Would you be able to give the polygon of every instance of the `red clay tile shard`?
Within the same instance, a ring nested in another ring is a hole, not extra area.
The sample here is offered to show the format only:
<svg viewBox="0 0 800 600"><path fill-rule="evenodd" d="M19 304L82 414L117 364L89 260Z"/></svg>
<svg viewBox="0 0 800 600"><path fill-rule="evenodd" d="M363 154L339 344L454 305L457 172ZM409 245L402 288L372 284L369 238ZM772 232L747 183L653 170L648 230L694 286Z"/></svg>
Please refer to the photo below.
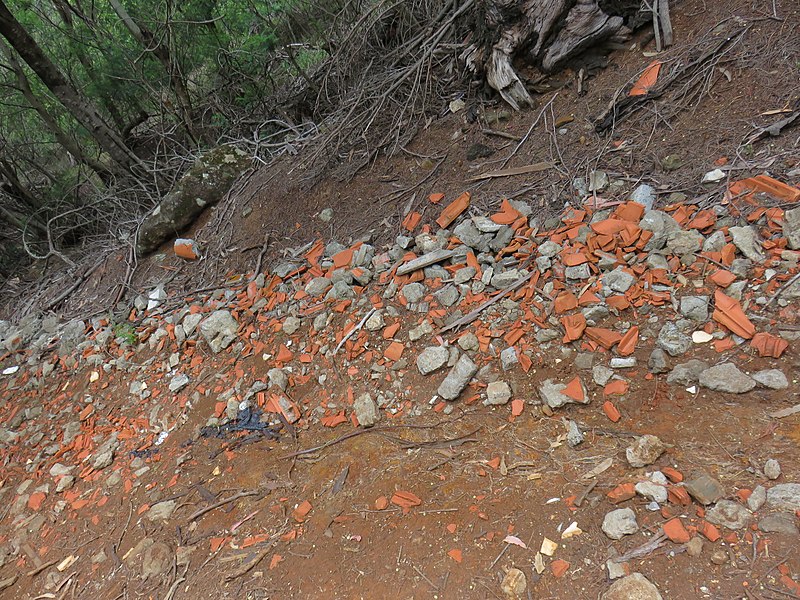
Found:
<svg viewBox="0 0 800 600"><path fill-rule="evenodd" d="M411 232L417 227L421 220L422 215L417 212L410 212L405 218L402 223L402 225L407 231Z"/></svg>
<svg viewBox="0 0 800 600"><path fill-rule="evenodd" d="M38 511L46 497L45 493L41 492L34 492L29 496L27 504L28 508L34 511Z"/></svg>
<svg viewBox="0 0 800 600"><path fill-rule="evenodd" d="M566 266L577 266L585 263L589 261L588 256L583 252L572 252L568 253L561 254L562 263Z"/></svg>
<svg viewBox="0 0 800 600"><path fill-rule="evenodd" d="M490 216L490 219L497 224L506 225L510 225L520 217L522 216L521 213L514 208L507 199L504 199L501 204L501 211Z"/></svg>
<svg viewBox="0 0 800 600"><path fill-rule="evenodd" d="M689 532L686 529L680 519L676 517L664 523L662 527L664 533L672 542L681 544L689 542L690 538Z"/></svg>
<svg viewBox="0 0 800 600"><path fill-rule="evenodd" d="M344 409L337 414L323 417L320 420L323 426L328 427L335 427L340 424L348 421Z"/></svg>
<svg viewBox="0 0 800 600"><path fill-rule="evenodd" d="M621 356L630 356L634 351L638 340L639 332L638 326L632 326L622 337L617 346L616 352Z"/></svg>
<svg viewBox="0 0 800 600"><path fill-rule="evenodd" d="M585 393L580 378L577 376L568 382L562 393L579 402L583 403L585 400Z"/></svg>
<svg viewBox="0 0 800 600"><path fill-rule="evenodd" d="M389 505L389 500L385 496L381 496L377 498L374 505L376 510L385 510Z"/></svg>
<svg viewBox="0 0 800 600"><path fill-rule="evenodd" d="M614 380L605 385L604 390L604 395L608 396L611 395L623 395L628 392L629 387L628 382L623 380Z"/></svg>
<svg viewBox="0 0 800 600"><path fill-rule="evenodd" d="M743 338L748 339L752 338L755 333L755 328L753 324L747 317L741 307L740 303L718 290L715 293L715 309L712 315L713 320L721 324L735 334Z"/></svg>
<svg viewBox="0 0 800 600"><path fill-rule="evenodd" d="M626 221L638 224L645 212L645 206L637 202L629 201L618 206L614 213L617 218Z"/></svg>
<svg viewBox="0 0 800 600"><path fill-rule="evenodd" d="M636 496L635 485L634 483L625 483L617 486L609 492L607 494L607 498L615 505L635 497Z"/></svg>
<svg viewBox="0 0 800 600"><path fill-rule="evenodd" d="M447 552L449 557L453 559L455 562L460 563L463 561L463 555L461 550L459 549L452 549Z"/></svg>
<svg viewBox="0 0 800 600"><path fill-rule="evenodd" d="M512 416L516 417L521 415L523 411L524 407L524 402L520 399L513 399L511 405L511 412Z"/></svg>
<svg viewBox="0 0 800 600"><path fill-rule="evenodd" d="M302 522L311 510L312 506L310 502L304 499L294 510L292 514L294 519L299 522Z"/></svg>
<svg viewBox="0 0 800 600"><path fill-rule="evenodd" d="M609 420L616 423L621 419L621 415L619 411L611 401L605 401L602 407L603 411Z"/></svg>
<svg viewBox="0 0 800 600"><path fill-rule="evenodd" d="M610 329L593 327L587 327L585 330L586 337L608 350L609 350L622 339L622 335Z"/></svg>
<svg viewBox="0 0 800 600"><path fill-rule="evenodd" d="M185 239L179 238L174 241L173 248L176 256L190 261L197 260L201 255L200 248L194 240L190 239Z"/></svg>
<svg viewBox="0 0 800 600"><path fill-rule="evenodd" d="M709 279L717 285L723 288L727 288L730 285L736 280L736 276L728 270L719 269L712 274Z"/></svg>
<svg viewBox="0 0 800 600"><path fill-rule="evenodd" d="M551 571L556 578L560 578L568 571L570 567L570 563L562 559L555 559L550 565Z"/></svg>
<svg viewBox="0 0 800 600"><path fill-rule="evenodd" d="M759 175L754 177L745 179L732 183L729 187L730 195L736 196L749 190L765 193L775 198L789 202L796 202L800 201L800 188L788 185L766 175Z"/></svg>
<svg viewBox="0 0 800 600"><path fill-rule="evenodd" d="M580 313L572 315L568 315L561 318L561 322L565 329L565 335L562 342L566 343L580 339L586 329L586 318Z"/></svg>
<svg viewBox="0 0 800 600"><path fill-rule="evenodd" d="M403 513L406 514L409 512L410 508L421 505L422 501L419 497L412 493L407 491L396 491L391 498L391 503L403 509Z"/></svg>
<svg viewBox="0 0 800 600"><path fill-rule="evenodd" d="M708 539L712 543L720 539L721 535L718 528L711 524L705 521L701 521L698 527L698 532Z"/></svg>
<svg viewBox="0 0 800 600"><path fill-rule="evenodd" d="M662 473L673 483L679 483L683 481L684 477L682 473L676 469L668 466L661 468Z"/></svg>
<svg viewBox="0 0 800 600"><path fill-rule="evenodd" d="M629 96L637 96L646 95L652 87L656 84L659 74L662 62L658 60L653 60L645 69L640 77L629 92Z"/></svg>
<svg viewBox="0 0 800 600"><path fill-rule="evenodd" d="M429 201L433 204L438 204L444 199L445 195L442 193L434 193L429 195Z"/></svg>
<svg viewBox="0 0 800 600"><path fill-rule="evenodd" d="M751 346L758 351L760 357L765 357L780 358L789 346L788 342L780 337L769 333L759 332L752 337Z"/></svg>
<svg viewBox="0 0 800 600"><path fill-rule="evenodd" d="M462 213L469 207L471 197L469 192L465 192L457 198L444 209L436 221L437 224L442 228L446 228Z"/></svg>
<svg viewBox="0 0 800 600"><path fill-rule="evenodd" d="M399 342L392 342L387 348L384 352L384 357L389 360L396 361L400 359L405 348L403 344Z"/></svg>
<svg viewBox="0 0 800 600"><path fill-rule="evenodd" d="M578 307L578 301L574 294L570 291L566 290L561 292L554 301L553 310L555 314L560 314L574 309Z"/></svg>

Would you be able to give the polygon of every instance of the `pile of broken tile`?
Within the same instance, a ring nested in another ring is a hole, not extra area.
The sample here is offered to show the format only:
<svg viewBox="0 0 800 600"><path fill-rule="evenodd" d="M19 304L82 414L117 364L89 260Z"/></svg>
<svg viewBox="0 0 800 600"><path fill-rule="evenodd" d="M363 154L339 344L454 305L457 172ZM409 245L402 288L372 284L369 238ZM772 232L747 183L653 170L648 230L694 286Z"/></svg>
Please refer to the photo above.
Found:
<svg viewBox="0 0 800 600"><path fill-rule="evenodd" d="M56 511L75 510L99 499L93 482L103 481L104 488L136 488L149 468L144 462L119 464L119 455L155 448L185 423L194 407L211 405L206 427L234 421L247 407L258 406L272 423L276 414L296 426L351 424L368 428L386 417L452 411L456 400L506 406L511 420L532 409L549 415L567 404L589 404L589 385L603 391L603 412L615 423L624 417L624 396L636 388L639 368L697 395L701 389L740 395L757 387L781 391L794 385L778 361L799 334L794 324L800 288L800 207L785 211L778 204L800 200L800 190L762 176L731 184L722 201L704 209L680 194L670 194L662 210L653 208L656 191L646 184L631 191L629 201L605 202L591 189L582 208L568 207L561 216L538 223L529 204L507 199L495 215L474 212L468 192L447 203L443 194L432 194L424 213L438 213L435 223L422 225L422 213L409 213L403 223L404 233L382 249L364 239L348 246L321 239L292 252L265 273L243 276L209 295L175 303L161 287L135 301L130 313L59 324L51 317L31 317L21 324L0 323L0 391L6 399L0 410L0 459L32 477L8 498L14 523L30 525L29 509L51 501ZM709 508L703 521L737 530L749 524L744 507L665 471L654 471L632 489L661 507L673 493L681 505L689 496ZM537 381L537 393L520 395L508 372L532 375L555 355L576 367L568 379ZM762 497L776 510L800 510L800 483L787 483L752 492L747 505ZM609 537L631 533L638 527L631 508L607 516ZM123 381L128 400L110 414L102 390ZM774 367L750 373L740 365L742 355L774 358ZM83 377L43 400L41 391L58 377L78 372ZM338 398L326 383L342 368L347 391ZM424 397L408 381L411 376L433 382L434 393ZM697 349L715 353L716 360L690 358ZM652 456L631 467L646 467L659 456ZM165 503L159 503L155 518L164 518ZM583 434L573 426L573 441L579 444ZM637 443L664 446L644 436ZM236 363L252 357L246 369ZM43 410L53 418L37 419Z"/></svg>

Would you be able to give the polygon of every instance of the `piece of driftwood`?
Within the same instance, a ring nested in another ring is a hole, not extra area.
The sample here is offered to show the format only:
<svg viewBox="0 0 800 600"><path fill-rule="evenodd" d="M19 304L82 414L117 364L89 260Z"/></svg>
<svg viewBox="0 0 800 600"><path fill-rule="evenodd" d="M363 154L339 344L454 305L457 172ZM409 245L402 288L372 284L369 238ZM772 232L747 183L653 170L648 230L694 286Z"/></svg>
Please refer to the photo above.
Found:
<svg viewBox="0 0 800 600"><path fill-rule="evenodd" d="M454 251L441 249L426 254L420 257L414 259L398 267L396 274L399 275L405 275L420 269L442 261L452 257L455 253Z"/></svg>

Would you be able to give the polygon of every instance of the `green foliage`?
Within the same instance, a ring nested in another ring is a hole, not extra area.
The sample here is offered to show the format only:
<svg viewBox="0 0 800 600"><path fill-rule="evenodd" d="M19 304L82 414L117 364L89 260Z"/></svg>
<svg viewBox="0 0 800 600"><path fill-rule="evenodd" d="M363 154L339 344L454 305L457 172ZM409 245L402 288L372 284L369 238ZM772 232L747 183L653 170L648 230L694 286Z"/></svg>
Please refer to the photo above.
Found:
<svg viewBox="0 0 800 600"><path fill-rule="evenodd" d="M126 345L135 345L138 341L138 336L133 325L129 323L119 323L114 326L113 330L116 338L120 338Z"/></svg>

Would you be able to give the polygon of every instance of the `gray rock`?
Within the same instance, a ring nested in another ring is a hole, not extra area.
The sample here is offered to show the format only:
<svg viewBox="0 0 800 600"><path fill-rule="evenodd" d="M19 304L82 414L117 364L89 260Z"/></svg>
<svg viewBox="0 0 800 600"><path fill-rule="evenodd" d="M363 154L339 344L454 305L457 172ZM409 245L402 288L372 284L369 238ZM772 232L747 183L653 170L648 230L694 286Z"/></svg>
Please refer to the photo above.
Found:
<svg viewBox="0 0 800 600"><path fill-rule="evenodd" d="M666 244L667 251L678 256L682 256L701 251L704 238L697 230L679 230L668 233Z"/></svg>
<svg viewBox="0 0 800 600"><path fill-rule="evenodd" d="M460 299L460 294L457 288L452 285L446 285L446 286L436 291L434 295L439 303L443 306L449 307L456 303Z"/></svg>
<svg viewBox="0 0 800 600"><path fill-rule="evenodd" d="M417 282L407 284L402 288L401 293L409 304L415 304L421 301L425 295L425 286L418 282Z"/></svg>
<svg viewBox="0 0 800 600"><path fill-rule="evenodd" d="M611 369L603 365L595 365L592 370L592 374L593 380L595 384L602 387L606 385L614 375L614 371Z"/></svg>
<svg viewBox="0 0 800 600"><path fill-rule="evenodd" d="M701 386L716 391L739 394L747 392L755 388L756 382L738 369L733 363L723 363L709 368L702 372L699 377L699 382Z"/></svg>
<svg viewBox="0 0 800 600"><path fill-rule="evenodd" d="M752 379L764 387L771 389L784 389L788 388L789 384L787 377L783 372L777 369L768 369L756 372L752 375Z"/></svg>
<svg viewBox="0 0 800 600"><path fill-rule="evenodd" d="M652 269L661 269L665 270L670 271L670 266L666 258L660 254L652 253L647 256L646 262L647 266Z"/></svg>
<svg viewBox="0 0 800 600"><path fill-rule="evenodd" d="M149 577L159 577L167 574L173 566L175 554L170 547L161 542L156 542L144 549L142 564L142 577L146 579Z"/></svg>
<svg viewBox="0 0 800 600"><path fill-rule="evenodd" d="M616 270L606 273L602 276L603 285L616 292L625 293L636 281L635 277L629 273L621 269L616 269Z"/></svg>
<svg viewBox="0 0 800 600"><path fill-rule="evenodd" d="M576 400L569 396L563 394L563 390L566 388L566 384L556 383L550 379L546 379L540 386L538 391L541 400L551 408L558 408L567 404L576 403ZM588 403L588 396L584 394L587 399L584 403Z"/></svg>
<svg viewBox="0 0 800 600"><path fill-rule="evenodd" d="M503 289L512 285L519 280L520 277L524 275L517 269L511 269L495 274L491 279L491 285L497 289Z"/></svg>
<svg viewBox="0 0 800 600"><path fill-rule="evenodd" d="M640 481L635 486L635 490L638 494L651 501L661 504L666 504L668 497L667 489L664 485L660 485L651 481Z"/></svg>
<svg viewBox="0 0 800 600"><path fill-rule="evenodd" d="M169 389L172 393L176 393L187 386L190 381L188 376L184 373L180 373L172 378L169 384Z"/></svg>
<svg viewBox="0 0 800 600"><path fill-rule="evenodd" d="M718 230L708 237L703 244L703 252L720 252L726 244L725 236L723 230Z"/></svg>
<svg viewBox="0 0 800 600"><path fill-rule="evenodd" d="M571 420L569 421L568 430L566 436L566 441L570 447L575 447L582 443L585 438L578 425L575 421Z"/></svg>
<svg viewBox="0 0 800 600"><path fill-rule="evenodd" d="M626 450L626 458L631 466L638 468L646 466L655 462L666 449L666 445L656 436L648 434L640 437L630 446Z"/></svg>
<svg viewBox="0 0 800 600"><path fill-rule="evenodd" d="M417 357L416 362L418 369L422 375L427 375L435 371L444 366L447 362L449 357L449 350L443 346L431 346L423 350Z"/></svg>
<svg viewBox="0 0 800 600"><path fill-rule="evenodd" d="M691 348L693 343L691 337L687 336L674 322L666 322L658 334L657 342L657 346L668 353L671 356L675 357L683 354Z"/></svg>
<svg viewBox="0 0 800 600"><path fill-rule="evenodd" d="M795 250L800 249L800 208L792 208L794 209L784 211L783 227L782 225L783 235L787 240L789 248Z"/></svg>
<svg viewBox="0 0 800 600"><path fill-rule="evenodd" d="M51 477L57 477L64 476L70 474L75 467L73 466L67 466L60 463L56 463L50 468L49 473Z"/></svg>
<svg viewBox="0 0 800 600"><path fill-rule="evenodd" d="M318 332L323 330L327 325L328 320L328 316L329 316L327 312L324 312L317 315L314 319L312 326L314 330Z"/></svg>
<svg viewBox="0 0 800 600"><path fill-rule="evenodd" d="M176 507L176 500L167 500L153 505L145 514L146 518L151 521L155 521L168 520L172 515Z"/></svg>
<svg viewBox="0 0 800 600"><path fill-rule="evenodd" d="M182 324L184 331L187 337L191 336L202 319L203 315L200 313L189 313L183 318Z"/></svg>
<svg viewBox="0 0 800 600"><path fill-rule="evenodd" d="M708 368L708 364L698 359L692 359L690 361L676 365L667 377L667 383L672 384L688 386L698 382L701 373Z"/></svg>
<svg viewBox="0 0 800 600"><path fill-rule="evenodd" d="M284 391L287 389L289 381L288 376L282 369L277 368L273 368L268 371L267 375L271 386L275 386Z"/></svg>
<svg viewBox="0 0 800 600"><path fill-rule="evenodd" d="M324 209L318 214L318 218L323 222L328 223L332 220L334 213L332 208L329 207Z"/></svg>
<svg viewBox="0 0 800 600"><path fill-rule="evenodd" d="M657 347L652 352L648 361L648 369L654 374L659 374L667 372L669 370L666 353L662 349Z"/></svg>
<svg viewBox="0 0 800 600"><path fill-rule="evenodd" d="M637 365L637 361L635 357L613 357L609 364L612 369L620 369L633 368Z"/></svg>
<svg viewBox="0 0 800 600"><path fill-rule="evenodd" d="M588 263L585 263L580 265L574 266L566 267L565 271L565 275L567 279L578 280L583 280L587 279L591 276L591 272Z"/></svg>
<svg viewBox="0 0 800 600"><path fill-rule="evenodd" d="M766 462L763 470L765 475L771 480L774 480L781 476L782 471L779 463L776 459L768 459Z"/></svg>
<svg viewBox="0 0 800 600"><path fill-rule="evenodd" d="M479 342L477 336L470 332L458 338L457 343L460 348L465 351L477 351L479 348Z"/></svg>
<svg viewBox="0 0 800 600"><path fill-rule="evenodd" d="M535 337L536 341L540 343L544 343L560 338L561 334L557 331L553 329L541 329L535 333Z"/></svg>
<svg viewBox="0 0 800 600"><path fill-rule="evenodd" d="M288 316L285 320L282 326L282 331L288 335L291 335L297 332L301 325L301 320L294 316Z"/></svg>
<svg viewBox="0 0 800 600"><path fill-rule="evenodd" d="M683 296L680 300L680 313L687 318L697 322L704 322L708 320L709 313L708 310L709 296Z"/></svg>
<svg viewBox="0 0 800 600"><path fill-rule="evenodd" d="M515 347L510 347L503 350L500 354L501 366L504 371L508 371L518 364L518 359Z"/></svg>
<svg viewBox="0 0 800 600"><path fill-rule="evenodd" d="M753 490L747 501L748 508L754 512L759 510L765 503L767 499L767 490L762 486L758 484Z"/></svg>
<svg viewBox="0 0 800 600"><path fill-rule="evenodd" d="M478 368L468 355L463 354L439 386L438 391L439 396L447 400L455 400L477 372Z"/></svg>
<svg viewBox="0 0 800 600"><path fill-rule="evenodd" d="M725 495L724 489L718 481L707 474L701 474L695 478L687 481L683 484L686 490L695 500L704 505L708 505L718 501Z"/></svg>
<svg viewBox="0 0 800 600"><path fill-rule="evenodd" d="M355 399L353 406L355 414L359 424L363 427L371 427L377 423L380 419L380 414L376 404L369 393L364 393Z"/></svg>
<svg viewBox="0 0 800 600"><path fill-rule="evenodd" d="M603 593L600 600L663 600L663 599L656 586L640 573L634 573L614 582L607 591Z"/></svg>
<svg viewBox="0 0 800 600"><path fill-rule="evenodd" d="M72 488L76 480L76 477L71 475L65 475L60 478L57 484L55 489L56 493L60 493L68 489Z"/></svg>
<svg viewBox="0 0 800 600"><path fill-rule="evenodd" d="M772 508L791 511L795 511L800 510L800 483L787 483L774 486L767 491L767 504Z"/></svg>
<svg viewBox="0 0 800 600"><path fill-rule="evenodd" d="M562 247L558 244L550 240L545 241L545 242L538 246L538 251L540 255L550 258L552 258L558 254L561 251Z"/></svg>
<svg viewBox="0 0 800 600"><path fill-rule="evenodd" d="M745 226L743 227L729 227L729 233L731 234L733 243L742 253L745 257L754 262L763 262L765 256L763 252L755 229L751 226Z"/></svg>
<svg viewBox="0 0 800 600"><path fill-rule="evenodd" d="M578 352L575 357L574 361L574 365L576 369L583 370L589 370L593 368L595 358L595 354L592 352Z"/></svg>
<svg viewBox="0 0 800 600"><path fill-rule="evenodd" d="M778 533L791 536L797 536L800 532L795 522L794 516L786 513L780 513L767 516L758 521L758 529L763 532L768 533Z"/></svg>
<svg viewBox="0 0 800 600"><path fill-rule="evenodd" d="M325 296L325 300L339 300L355 298L355 292L347 282L343 280L339 280L334 283Z"/></svg>
<svg viewBox="0 0 800 600"><path fill-rule="evenodd" d="M422 323L409 331L409 340L413 342L433 333L433 328L430 322L426 320Z"/></svg>
<svg viewBox="0 0 800 600"><path fill-rule="evenodd" d="M305 288L305 292L314 297L319 297L326 293L332 284L331 279L324 277L315 277L309 281Z"/></svg>
<svg viewBox="0 0 800 600"><path fill-rule="evenodd" d="M144 256L156 250L165 241L173 237L176 231L183 230L193 222L204 208L216 204L228 191L236 178L250 166L251 159L248 154L229 145L223 145L210 150L198 159L153 211L147 214L140 225L136 239L136 252L138 256Z"/></svg>
<svg viewBox="0 0 800 600"><path fill-rule="evenodd" d="M477 273L477 270L473 267L464 267L455 272L454 277L454 283L457 285L465 284L473 279Z"/></svg>
<svg viewBox="0 0 800 600"><path fill-rule="evenodd" d="M471 220L468 219L463 221L457 226L453 230L454 235L465 244L473 248L479 248L482 244L482 234Z"/></svg>
<svg viewBox="0 0 800 600"><path fill-rule="evenodd" d="M237 338L238 324L229 311L225 310L216 310L200 324L200 331L213 353L218 353L228 347Z"/></svg>
<svg viewBox="0 0 800 600"><path fill-rule="evenodd" d="M498 231L493 239L490 239L489 246L493 251L498 252L509 245L514 235L514 231L510 226L503 225Z"/></svg>
<svg viewBox="0 0 800 600"><path fill-rule="evenodd" d="M385 326L385 322L384 317L382 311L375 311L367 320L365 323L365 328L369 331L377 331L381 329Z"/></svg>
<svg viewBox="0 0 800 600"><path fill-rule="evenodd" d="M706 510L706 520L713 524L725 527L732 530L738 530L747 526L752 521L752 515L748 509L739 503L730 500L722 499L717 502L713 507Z"/></svg>
<svg viewBox="0 0 800 600"><path fill-rule="evenodd" d="M472 218L472 222L477 229L482 233L489 233L494 234L498 232L502 227L502 225L494 222L489 217L483 216L476 216Z"/></svg>
<svg viewBox="0 0 800 600"><path fill-rule="evenodd" d="M630 200L643 205L646 210L652 210L655 200L655 189L651 186L647 184L639 184L630 195Z"/></svg>
<svg viewBox="0 0 800 600"><path fill-rule="evenodd" d="M661 211L655 210L650 210L645 213L639 224L641 228L652 232L653 236L648 242L645 247L645 251L659 250L665 247L668 235L673 232L680 231L681 227L675 219L669 215Z"/></svg>
<svg viewBox="0 0 800 600"><path fill-rule="evenodd" d="M504 381L495 381L488 384L486 392L487 394L487 404L492 405L506 405L511 398L512 390L508 383Z"/></svg>
<svg viewBox="0 0 800 600"><path fill-rule="evenodd" d="M639 529L635 513L631 508L623 508L611 511L605 515L601 528L607 537L614 540L619 540L624 536L636 533Z"/></svg>
<svg viewBox="0 0 800 600"><path fill-rule="evenodd" d="M540 273L544 273L552 267L552 260L549 258L544 256L540 256L535 259L535 262L537 269Z"/></svg>
<svg viewBox="0 0 800 600"><path fill-rule="evenodd" d="M701 555L703 548L704 544L703 539L699 536L695 536L686 544L687 554L691 557L696 557Z"/></svg>

